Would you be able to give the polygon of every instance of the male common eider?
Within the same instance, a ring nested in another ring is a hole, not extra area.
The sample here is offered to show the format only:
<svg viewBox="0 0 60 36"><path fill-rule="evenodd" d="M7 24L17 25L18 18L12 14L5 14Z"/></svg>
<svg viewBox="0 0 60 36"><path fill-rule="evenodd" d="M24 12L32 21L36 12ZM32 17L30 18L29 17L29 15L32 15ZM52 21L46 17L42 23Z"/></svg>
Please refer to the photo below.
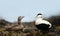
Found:
<svg viewBox="0 0 60 36"><path fill-rule="evenodd" d="M37 28L38 29L43 31L47 31L51 29L52 25L51 23L46 20L44 20L42 14L40 13L36 16L35 25Z"/></svg>

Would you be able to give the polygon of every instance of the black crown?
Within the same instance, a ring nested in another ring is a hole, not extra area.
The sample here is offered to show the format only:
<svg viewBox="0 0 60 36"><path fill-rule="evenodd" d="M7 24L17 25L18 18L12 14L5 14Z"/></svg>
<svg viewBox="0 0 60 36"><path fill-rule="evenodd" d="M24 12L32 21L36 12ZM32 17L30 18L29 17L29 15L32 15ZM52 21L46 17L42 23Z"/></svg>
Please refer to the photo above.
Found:
<svg viewBox="0 0 60 36"><path fill-rule="evenodd" d="M39 15L43 15L40 13L36 14Z"/></svg>

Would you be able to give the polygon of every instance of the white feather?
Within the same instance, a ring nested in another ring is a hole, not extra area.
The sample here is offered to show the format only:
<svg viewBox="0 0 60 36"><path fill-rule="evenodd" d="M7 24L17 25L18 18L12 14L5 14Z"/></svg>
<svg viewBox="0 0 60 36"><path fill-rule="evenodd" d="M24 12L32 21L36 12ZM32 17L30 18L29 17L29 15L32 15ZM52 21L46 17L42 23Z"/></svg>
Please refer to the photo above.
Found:
<svg viewBox="0 0 60 36"><path fill-rule="evenodd" d="M49 27L50 29L52 27L51 23L46 20L43 20L42 15L38 15L36 21L35 20L35 25L38 25L43 23L47 25L51 25Z"/></svg>

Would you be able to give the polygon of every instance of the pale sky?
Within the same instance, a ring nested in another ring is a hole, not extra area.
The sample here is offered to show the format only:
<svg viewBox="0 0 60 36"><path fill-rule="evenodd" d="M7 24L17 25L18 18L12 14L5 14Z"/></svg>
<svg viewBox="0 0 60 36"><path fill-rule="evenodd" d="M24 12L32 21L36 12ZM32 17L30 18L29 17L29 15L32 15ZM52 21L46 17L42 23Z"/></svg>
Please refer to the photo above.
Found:
<svg viewBox="0 0 60 36"><path fill-rule="evenodd" d="M31 21L35 19L36 14L41 13L46 17L52 16L53 15L60 14L60 0L0 0L0 16L5 19L11 22L17 21L18 16L25 16L23 20L24 21Z"/></svg>

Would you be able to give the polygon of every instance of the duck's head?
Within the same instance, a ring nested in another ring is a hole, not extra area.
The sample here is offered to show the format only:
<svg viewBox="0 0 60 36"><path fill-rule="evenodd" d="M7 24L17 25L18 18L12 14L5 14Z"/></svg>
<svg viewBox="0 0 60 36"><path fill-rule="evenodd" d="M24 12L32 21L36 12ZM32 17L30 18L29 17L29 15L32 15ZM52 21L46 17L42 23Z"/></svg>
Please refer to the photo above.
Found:
<svg viewBox="0 0 60 36"><path fill-rule="evenodd" d="M43 18L42 14L40 13L38 13L36 17L37 18Z"/></svg>

